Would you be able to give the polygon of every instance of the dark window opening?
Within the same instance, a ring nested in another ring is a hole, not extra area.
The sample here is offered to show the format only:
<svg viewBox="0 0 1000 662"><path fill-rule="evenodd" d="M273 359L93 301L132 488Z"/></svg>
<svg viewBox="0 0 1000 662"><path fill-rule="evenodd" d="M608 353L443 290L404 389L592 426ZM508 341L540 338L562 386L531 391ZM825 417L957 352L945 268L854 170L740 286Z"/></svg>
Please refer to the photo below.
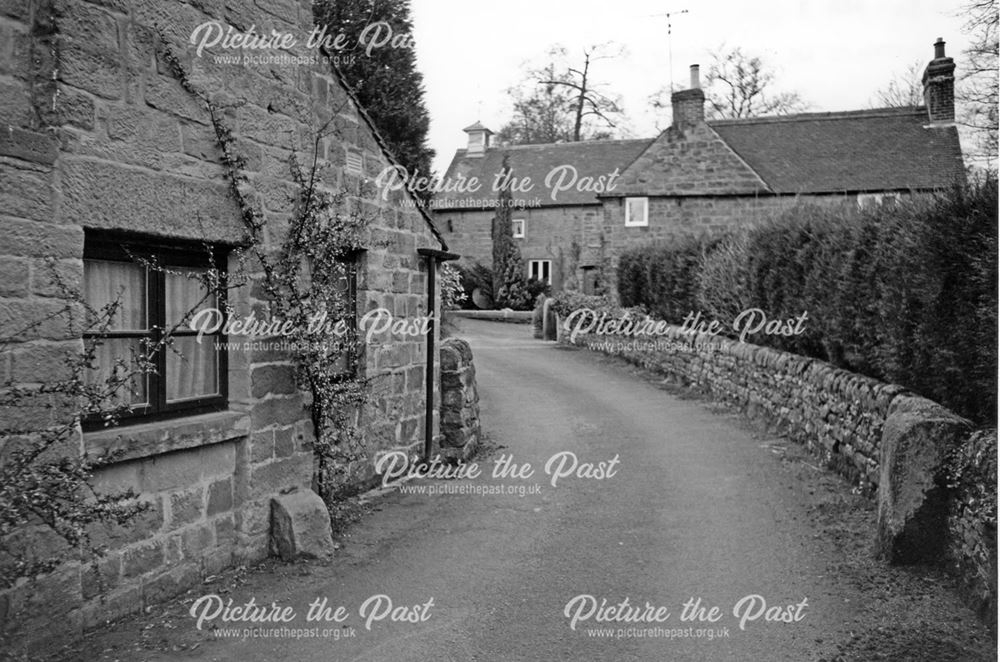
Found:
<svg viewBox="0 0 1000 662"><path fill-rule="evenodd" d="M115 309L107 325L84 333L85 344L94 347L93 368L86 376L88 383L100 389L111 389L102 408L124 405L128 410L119 417L123 424L224 410L227 403L227 352L218 314L210 314L219 329L201 336L189 325L193 314L208 309L226 311L225 288L210 292L202 275L215 268L225 283L226 250L192 242L168 242L100 232L88 232L85 238L83 292L86 303L99 314L110 305ZM96 429L105 424L99 413L84 417L84 429ZM114 388L106 382L112 377Z"/></svg>

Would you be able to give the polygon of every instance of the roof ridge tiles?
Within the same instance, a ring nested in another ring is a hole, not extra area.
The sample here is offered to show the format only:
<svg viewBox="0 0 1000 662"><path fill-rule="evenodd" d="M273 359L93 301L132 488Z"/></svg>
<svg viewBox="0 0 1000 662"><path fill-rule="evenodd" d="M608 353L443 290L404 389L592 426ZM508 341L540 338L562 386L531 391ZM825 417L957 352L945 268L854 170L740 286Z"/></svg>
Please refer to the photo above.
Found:
<svg viewBox="0 0 1000 662"><path fill-rule="evenodd" d="M729 126L816 120L832 120L854 118L900 117L926 114L926 106L906 106L842 111L826 111L807 113L801 113L744 118L736 118L709 120L705 122L711 126Z"/></svg>

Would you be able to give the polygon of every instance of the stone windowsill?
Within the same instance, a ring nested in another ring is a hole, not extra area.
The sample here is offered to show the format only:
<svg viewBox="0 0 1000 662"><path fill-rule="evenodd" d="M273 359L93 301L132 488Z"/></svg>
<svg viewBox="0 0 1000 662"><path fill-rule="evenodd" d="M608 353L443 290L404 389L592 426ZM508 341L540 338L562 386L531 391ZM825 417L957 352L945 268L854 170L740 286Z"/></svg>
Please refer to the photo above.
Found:
<svg viewBox="0 0 1000 662"><path fill-rule="evenodd" d="M95 457L115 452L115 462L137 459L184 449L215 444L247 436L250 429L250 417L246 412L224 411L181 418L106 429L84 433L84 448L87 455Z"/></svg>

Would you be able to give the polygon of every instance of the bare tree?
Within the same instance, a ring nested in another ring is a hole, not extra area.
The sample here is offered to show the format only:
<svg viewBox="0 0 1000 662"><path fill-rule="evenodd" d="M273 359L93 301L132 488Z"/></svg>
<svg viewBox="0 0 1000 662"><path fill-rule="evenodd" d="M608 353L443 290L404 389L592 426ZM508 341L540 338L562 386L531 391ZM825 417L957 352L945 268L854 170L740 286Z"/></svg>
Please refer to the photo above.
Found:
<svg viewBox="0 0 1000 662"><path fill-rule="evenodd" d="M901 107L920 106L924 104L922 79L923 65L920 61L915 61L906 67L902 72L895 75L884 88L877 91L871 104L871 108Z"/></svg>
<svg viewBox="0 0 1000 662"><path fill-rule="evenodd" d="M709 103L709 115L716 119L788 114L805 110L808 106L797 92L775 92L775 72L760 57L747 54L739 47L728 49L723 45L710 55L712 59L706 75L706 97Z"/></svg>
<svg viewBox="0 0 1000 662"><path fill-rule="evenodd" d="M667 87L663 87L647 97L647 104L655 111L654 118L654 126L656 131L660 132L672 123L672 106L671 99L672 93L681 89L674 85L673 88Z"/></svg>
<svg viewBox="0 0 1000 662"><path fill-rule="evenodd" d="M584 49L582 66L573 66L565 63L567 53L565 48L557 46L549 51L550 61L543 67L529 70L525 82L508 91L514 99L514 118L498 132L500 141L515 144L588 140L608 137L622 117L622 111L619 96L601 91L602 84L593 82L592 67L596 61L620 56L622 49L606 44L599 44Z"/></svg>
<svg viewBox="0 0 1000 662"><path fill-rule="evenodd" d="M978 145L977 156L991 162L995 161L998 148L998 25L1000 17L996 0L970 0L962 10L962 14L968 17L964 28L972 37L971 45L965 50L966 61L956 94L957 100L962 106L958 122L968 127L976 134Z"/></svg>
<svg viewBox="0 0 1000 662"><path fill-rule="evenodd" d="M540 84L561 87L569 90L572 103L574 120L573 129L573 141L581 141L584 118L593 116L610 128L615 128L615 121L611 119L621 114L620 102L618 98L607 95L597 90L595 85L590 79L590 68L593 61L618 57L623 52L620 46L615 53L607 52L614 47L609 43L586 47L583 52L584 62L581 68L567 67L562 76L541 80ZM564 48L561 53L566 54Z"/></svg>
<svg viewBox="0 0 1000 662"><path fill-rule="evenodd" d="M513 99L513 118L499 130L497 138L500 143L511 144L532 144L562 142L570 140L572 129L569 112L571 100L565 91L553 85L538 86L537 79L542 78L550 78L556 75L555 64L549 63L543 68L529 72L530 81L509 89L508 93Z"/></svg>

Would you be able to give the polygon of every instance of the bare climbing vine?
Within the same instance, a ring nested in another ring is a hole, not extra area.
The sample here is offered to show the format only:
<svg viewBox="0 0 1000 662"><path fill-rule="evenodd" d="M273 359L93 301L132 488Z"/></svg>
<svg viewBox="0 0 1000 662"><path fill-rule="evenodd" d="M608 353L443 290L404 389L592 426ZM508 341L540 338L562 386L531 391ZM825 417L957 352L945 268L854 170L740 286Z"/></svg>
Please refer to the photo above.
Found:
<svg viewBox="0 0 1000 662"><path fill-rule="evenodd" d="M343 187L333 192L322 185L321 144L326 137L342 133L336 123L340 109L332 109L330 120L315 133L308 165L304 168L294 150L288 164L294 187L292 214L283 232L269 226L253 196L253 184L246 173L246 162L225 119L225 109L193 84L187 70L163 38L163 58L182 87L205 106L212 127L231 196L237 206L246 236L237 253L242 270L259 284L259 294L271 318L287 321L292 331L286 342L297 369L298 383L310 394L315 440L312 446L319 463L317 487L328 502L335 498L339 487L357 462L367 458L359 423L369 399L370 384L359 369L362 348L355 328L356 302L347 296L370 225L370 216L363 213L360 202ZM330 333L341 322L347 333Z"/></svg>
<svg viewBox="0 0 1000 662"><path fill-rule="evenodd" d="M156 352L173 350L173 332L190 322L193 312L210 297L237 287L251 287L251 294L272 319L288 320L292 335L280 340L296 366L298 386L309 395L319 469L317 485L329 503L354 463L366 456L359 425L371 387L357 366L363 360L355 326L355 302L347 295L358 255L368 235L369 219L346 189L333 192L321 185L320 144L326 136L340 133L332 119L315 134L311 159L304 167L294 150L288 163L294 185L293 212L287 224L269 222L254 200L253 187L222 108L193 85L179 59L164 45L162 55L184 89L205 104L231 196L237 206L245 234L232 255L239 268L226 270L213 267L192 277L202 279L204 298L171 329L159 329L158 340L145 340L138 351L114 359L114 365L99 366L96 359L122 303L118 300L97 310L88 304L78 286L64 282L53 264L50 268L65 306L0 338L0 356L10 353L46 325L65 324L70 337L81 337L81 349L66 356L66 371L58 380L27 384L14 383L11 376L0 389L0 589L53 570L71 559L95 563L105 550L91 541L96 524L126 525L148 507L131 489L106 495L92 489L95 471L118 460L116 453L95 457L81 453L81 421L96 420L112 428L127 413L136 378L156 371ZM131 256L148 270L170 270L140 256ZM340 321L346 324L347 333L330 333Z"/></svg>
<svg viewBox="0 0 1000 662"><path fill-rule="evenodd" d="M61 307L0 337L0 356L13 356L21 344L45 329L49 334L82 337L79 351L67 351L59 378L16 384L12 376L0 386L0 589L7 588L21 580L50 572L67 560L80 560L93 563L106 551L92 540L97 524L125 525L149 507L131 490L105 493L96 491L91 483L96 471L119 460L120 452L95 456L80 452L81 422L88 419L113 428L130 409L129 403L136 394L138 380L156 371L155 358L160 351L172 351L175 332L190 320L194 311L217 292L230 286L223 272L213 267L205 272L175 272L139 256L132 257L148 268L202 280L203 297L179 321L153 338L145 338L130 355L115 357L111 365L98 365L98 350L106 341L121 306L121 296L97 309L89 304L79 286L64 279L51 259L46 268L62 303Z"/></svg>

